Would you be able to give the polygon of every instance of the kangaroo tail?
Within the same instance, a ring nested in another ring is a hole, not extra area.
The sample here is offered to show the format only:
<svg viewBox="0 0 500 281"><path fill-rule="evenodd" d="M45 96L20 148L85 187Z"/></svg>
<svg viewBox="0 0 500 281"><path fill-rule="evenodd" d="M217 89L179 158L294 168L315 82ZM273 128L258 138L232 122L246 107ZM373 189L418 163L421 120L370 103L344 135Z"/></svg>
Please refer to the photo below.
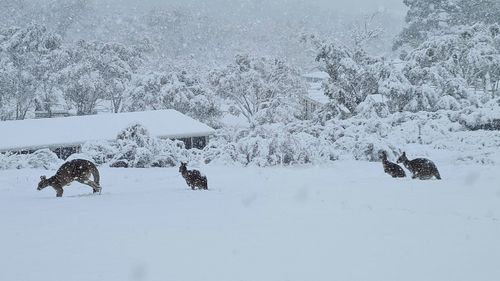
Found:
<svg viewBox="0 0 500 281"><path fill-rule="evenodd" d="M435 175L436 179L441 180L441 177L439 171L436 169Z"/></svg>
<svg viewBox="0 0 500 281"><path fill-rule="evenodd" d="M96 164L92 164L91 166L91 170L93 177L93 179L96 184L100 186L100 175L98 170L96 166L94 165Z"/></svg>

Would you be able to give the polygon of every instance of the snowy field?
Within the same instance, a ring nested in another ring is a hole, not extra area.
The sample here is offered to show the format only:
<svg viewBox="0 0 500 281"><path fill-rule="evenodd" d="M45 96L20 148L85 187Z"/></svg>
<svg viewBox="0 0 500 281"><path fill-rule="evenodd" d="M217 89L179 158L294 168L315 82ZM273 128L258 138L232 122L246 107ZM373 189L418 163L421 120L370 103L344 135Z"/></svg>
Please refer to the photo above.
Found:
<svg viewBox="0 0 500 281"><path fill-rule="evenodd" d="M44 281L181 280L313 281L326 280L467 280L500 281L500 170L498 165L457 164L453 165L438 164L443 180L422 181L408 179L393 179L383 173L381 163L339 161L319 167L233 168L218 166L201 167L209 179L209 191L190 191L176 168L162 169L121 169L101 168L103 195L91 195L91 188L76 183L66 188L64 198L56 198L54 189L35 191L40 174L52 175L55 171L30 170L0 171L0 280Z"/></svg>

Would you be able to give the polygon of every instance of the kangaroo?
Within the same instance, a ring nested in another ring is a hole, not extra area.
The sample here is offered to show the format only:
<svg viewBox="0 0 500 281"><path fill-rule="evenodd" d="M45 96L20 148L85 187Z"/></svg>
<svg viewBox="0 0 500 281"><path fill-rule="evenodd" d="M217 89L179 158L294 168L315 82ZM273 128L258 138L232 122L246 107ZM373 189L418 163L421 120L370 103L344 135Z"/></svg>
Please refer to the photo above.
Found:
<svg viewBox="0 0 500 281"><path fill-rule="evenodd" d="M198 170L188 170L187 167L187 163L181 162L181 164L179 168L179 172L181 173L187 184L193 190L197 187L200 189L208 190L207 180L206 176L202 175Z"/></svg>
<svg viewBox="0 0 500 281"><path fill-rule="evenodd" d="M412 179L417 178L423 180L430 179L434 176L436 179L440 180L441 178L437 168L435 164L431 160L423 158L418 158L411 160L408 159L404 151L403 154L398 158L397 163L401 163L413 174Z"/></svg>
<svg viewBox="0 0 500 281"><path fill-rule="evenodd" d="M47 179L46 176L41 176L40 179L41 179L38 185L37 190L41 190L48 186L52 186L56 192L56 197L62 197L63 193L63 187L68 185L74 181L77 181L83 184L88 185L93 188L93 193L99 192L100 195L101 191L101 188L99 184L100 178L98 170L95 165L91 162L83 159L74 159L63 164L57 171L55 175ZM93 175L93 180L90 180L90 175Z"/></svg>
<svg viewBox="0 0 500 281"><path fill-rule="evenodd" d="M383 150L381 155L384 171L384 172L388 174L394 178L401 177L406 177L406 175L403 169L398 165L394 163L387 160L387 155L385 151L384 152Z"/></svg>

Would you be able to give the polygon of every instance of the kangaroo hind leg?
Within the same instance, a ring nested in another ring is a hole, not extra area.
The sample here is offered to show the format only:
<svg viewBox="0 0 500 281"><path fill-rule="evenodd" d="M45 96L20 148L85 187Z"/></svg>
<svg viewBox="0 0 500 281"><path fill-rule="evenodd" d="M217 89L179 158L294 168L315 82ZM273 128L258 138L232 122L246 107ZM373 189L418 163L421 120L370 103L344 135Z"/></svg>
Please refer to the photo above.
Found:
<svg viewBox="0 0 500 281"><path fill-rule="evenodd" d="M99 192L99 194L101 194L102 188L100 185L95 182L91 180L88 180L88 185L90 185L93 189L93 193L95 193Z"/></svg>
<svg viewBox="0 0 500 281"><path fill-rule="evenodd" d="M79 180L80 183L87 185L93 188L93 193L95 193L99 192L100 195L102 189L98 184L91 180L87 178L88 179L83 180Z"/></svg>

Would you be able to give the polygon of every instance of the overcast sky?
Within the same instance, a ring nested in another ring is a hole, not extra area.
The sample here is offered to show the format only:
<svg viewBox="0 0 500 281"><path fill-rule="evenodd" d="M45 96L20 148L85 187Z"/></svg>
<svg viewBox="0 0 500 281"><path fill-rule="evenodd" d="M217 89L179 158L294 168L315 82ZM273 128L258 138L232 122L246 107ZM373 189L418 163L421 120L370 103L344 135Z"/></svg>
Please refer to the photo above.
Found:
<svg viewBox="0 0 500 281"><path fill-rule="evenodd" d="M306 3L313 4L321 8L327 8L341 12L357 14L362 13L368 13L376 11L388 11L403 15L406 10L403 0L301 0L229 0L211 0L207 1L203 0L144 0L140 1L132 0L109 0L107 1L96 1L102 3L110 3L129 6L141 6L144 8L148 8L152 6L173 5L184 5L188 3L191 5L198 5L207 7L211 7L215 9L223 9L228 6L228 2L232 7L237 3L244 5L249 2L275 6L278 5L288 5L292 6L296 3Z"/></svg>
<svg viewBox="0 0 500 281"><path fill-rule="evenodd" d="M380 10L385 10L394 11L399 13L403 13L407 10L404 4L403 5L403 0L311 0L319 5L323 5L332 8L342 10L346 12L355 13L363 13L375 11Z"/></svg>

